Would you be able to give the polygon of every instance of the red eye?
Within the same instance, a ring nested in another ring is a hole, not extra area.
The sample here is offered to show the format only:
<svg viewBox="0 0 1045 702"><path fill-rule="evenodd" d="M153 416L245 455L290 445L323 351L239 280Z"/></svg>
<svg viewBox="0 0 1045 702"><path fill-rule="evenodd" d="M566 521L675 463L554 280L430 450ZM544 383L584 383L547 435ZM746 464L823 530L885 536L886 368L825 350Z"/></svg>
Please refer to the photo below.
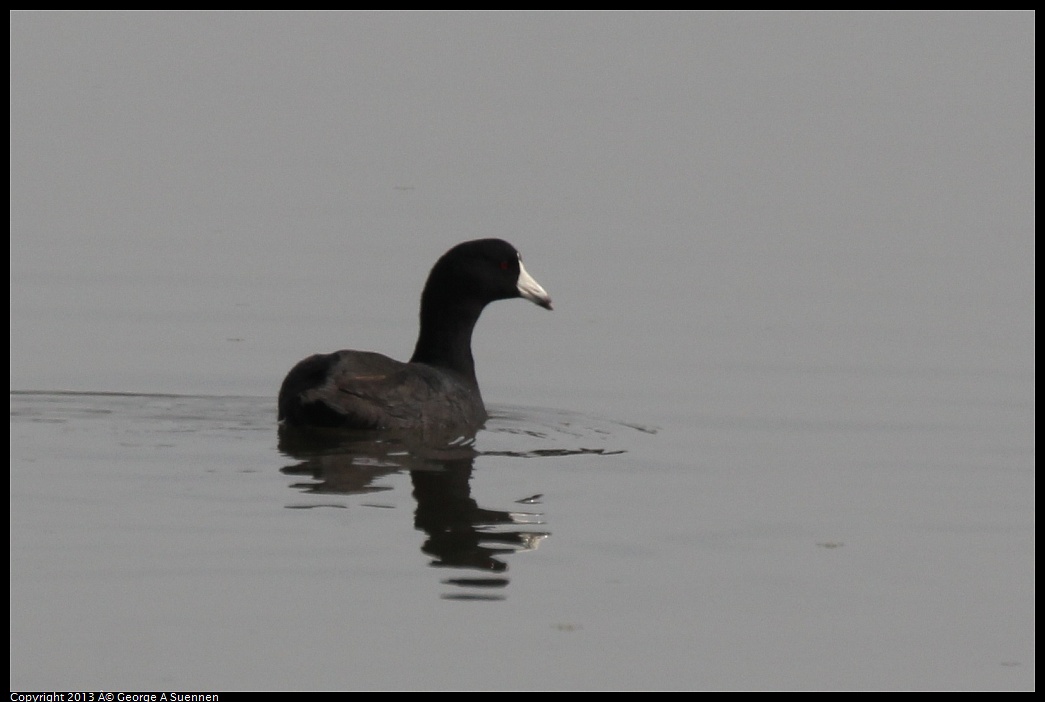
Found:
<svg viewBox="0 0 1045 702"><path fill-rule="evenodd" d="M505 271L509 270L509 263L506 261L502 261L500 264L500 269Z"/></svg>

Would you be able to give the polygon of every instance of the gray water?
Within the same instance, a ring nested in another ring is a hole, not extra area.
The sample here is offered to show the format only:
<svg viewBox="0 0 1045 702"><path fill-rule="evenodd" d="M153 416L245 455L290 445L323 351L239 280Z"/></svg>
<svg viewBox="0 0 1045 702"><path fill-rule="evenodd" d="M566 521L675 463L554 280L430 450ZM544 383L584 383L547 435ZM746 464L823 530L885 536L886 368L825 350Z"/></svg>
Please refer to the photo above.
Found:
<svg viewBox="0 0 1045 702"><path fill-rule="evenodd" d="M1035 688L1034 17L1033 13L13 13L11 27L11 689L1002 689ZM492 235L513 241L556 304L552 314L518 300L492 304L474 338L479 378L493 417L472 443L430 452L385 439L298 446L278 436L274 395L285 372L304 355L349 347L408 357L414 340L418 296L429 266L453 243Z"/></svg>

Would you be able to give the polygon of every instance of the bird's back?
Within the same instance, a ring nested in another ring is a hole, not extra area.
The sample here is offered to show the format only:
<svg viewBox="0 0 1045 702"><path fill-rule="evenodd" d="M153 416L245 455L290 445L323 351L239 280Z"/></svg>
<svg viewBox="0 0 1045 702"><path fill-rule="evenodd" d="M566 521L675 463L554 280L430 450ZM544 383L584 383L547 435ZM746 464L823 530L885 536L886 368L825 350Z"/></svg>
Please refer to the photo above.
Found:
<svg viewBox="0 0 1045 702"><path fill-rule="evenodd" d="M450 429L478 429L487 417L477 384L452 371L419 363L403 363L377 353L346 350L328 354L314 355L298 363L285 378L279 394L279 419L290 425L341 427L357 429L395 429L434 432Z"/></svg>

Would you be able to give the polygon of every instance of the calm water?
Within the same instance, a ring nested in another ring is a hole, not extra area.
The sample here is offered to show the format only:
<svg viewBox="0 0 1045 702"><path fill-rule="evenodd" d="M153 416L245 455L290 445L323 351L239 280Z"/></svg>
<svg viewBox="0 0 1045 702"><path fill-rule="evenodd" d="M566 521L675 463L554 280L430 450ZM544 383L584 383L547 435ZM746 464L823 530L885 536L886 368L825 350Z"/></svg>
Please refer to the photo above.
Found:
<svg viewBox="0 0 1045 702"><path fill-rule="evenodd" d="M16 13L11 17L11 689L1033 689L1035 680L1034 14ZM512 240L557 306L550 314L518 300L492 304L477 327L474 355L492 419L473 441L435 450L367 436L305 441L277 432L274 393L290 365L309 353L351 347L408 357L416 331L417 298L429 267L452 243L487 235Z"/></svg>

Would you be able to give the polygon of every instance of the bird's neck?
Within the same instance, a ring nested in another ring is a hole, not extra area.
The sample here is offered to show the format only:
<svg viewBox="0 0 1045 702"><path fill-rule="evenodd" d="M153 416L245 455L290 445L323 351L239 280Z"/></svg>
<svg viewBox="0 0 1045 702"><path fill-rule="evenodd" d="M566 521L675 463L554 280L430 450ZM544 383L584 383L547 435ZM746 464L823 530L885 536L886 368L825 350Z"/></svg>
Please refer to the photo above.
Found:
<svg viewBox="0 0 1045 702"><path fill-rule="evenodd" d="M471 346L472 331L485 305L471 301L459 301L451 303L426 298L422 300L420 315L420 331L411 362L423 363L454 371L477 385Z"/></svg>

